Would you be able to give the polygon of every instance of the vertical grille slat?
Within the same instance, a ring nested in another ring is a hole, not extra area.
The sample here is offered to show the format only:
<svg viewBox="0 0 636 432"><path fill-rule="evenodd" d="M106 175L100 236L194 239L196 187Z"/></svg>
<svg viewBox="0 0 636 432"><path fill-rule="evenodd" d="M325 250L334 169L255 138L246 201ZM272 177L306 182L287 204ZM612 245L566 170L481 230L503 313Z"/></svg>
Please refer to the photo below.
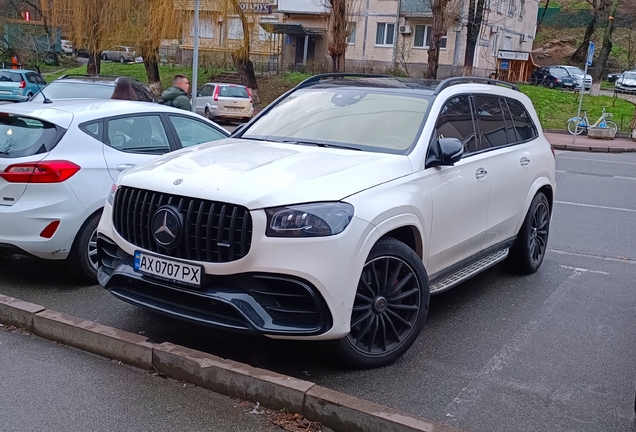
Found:
<svg viewBox="0 0 636 432"><path fill-rule="evenodd" d="M247 255L251 246L252 222L249 211L244 207L232 204L166 194L122 186L116 195L113 212L113 219L116 231L128 242L138 247L171 257L210 262L228 262L240 259ZM168 250L162 248L155 242L152 226L153 216L157 209L169 204L182 215L183 228L181 244L177 248Z"/></svg>

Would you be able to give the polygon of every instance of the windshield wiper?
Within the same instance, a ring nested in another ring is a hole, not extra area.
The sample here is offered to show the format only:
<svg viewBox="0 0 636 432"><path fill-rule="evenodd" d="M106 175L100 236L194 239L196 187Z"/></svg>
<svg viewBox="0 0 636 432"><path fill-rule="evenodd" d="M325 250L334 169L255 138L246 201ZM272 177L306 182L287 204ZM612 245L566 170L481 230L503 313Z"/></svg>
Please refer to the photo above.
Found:
<svg viewBox="0 0 636 432"><path fill-rule="evenodd" d="M9 152L1 151L0 150L0 155L7 155L11 154Z"/></svg>
<svg viewBox="0 0 636 432"><path fill-rule="evenodd" d="M326 148L334 148L361 151L361 149L353 147L323 142L317 141L293 140L274 140L274 142L278 142L283 143L301 145L311 145Z"/></svg>

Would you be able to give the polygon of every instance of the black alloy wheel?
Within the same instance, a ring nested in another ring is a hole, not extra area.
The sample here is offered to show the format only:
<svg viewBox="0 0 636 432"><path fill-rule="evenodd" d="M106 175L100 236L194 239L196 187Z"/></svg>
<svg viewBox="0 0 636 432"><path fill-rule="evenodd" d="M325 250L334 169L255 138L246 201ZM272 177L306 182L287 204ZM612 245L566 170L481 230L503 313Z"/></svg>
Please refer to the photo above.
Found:
<svg viewBox="0 0 636 432"><path fill-rule="evenodd" d="M421 260L414 251L403 243L391 238L383 238L374 247L363 269L358 285L352 313L349 335L341 341L341 352L348 362L359 367L379 367L395 362L413 343L419 334L428 313L429 297L428 278Z"/></svg>

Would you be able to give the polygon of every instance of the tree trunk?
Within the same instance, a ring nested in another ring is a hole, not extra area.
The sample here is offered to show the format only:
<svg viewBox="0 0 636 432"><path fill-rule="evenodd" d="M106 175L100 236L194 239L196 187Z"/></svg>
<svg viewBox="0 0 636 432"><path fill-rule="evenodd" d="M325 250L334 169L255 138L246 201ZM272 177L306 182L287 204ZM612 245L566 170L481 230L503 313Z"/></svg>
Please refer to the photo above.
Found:
<svg viewBox="0 0 636 432"><path fill-rule="evenodd" d="M88 62L87 67L87 74L100 74L101 58L101 57L100 53L94 51L90 51L89 54Z"/></svg>
<svg viewBox="0 0 636 432"><path fill-rule="evenodd" d="M330 21L330 38L328 46L328 53L332 59L332 72L337 73L345 71L345 56L347 45L348 30L347 25L346 0L328 0L330 5L331 14Z"/></svg>
<svg viewBox="0 0 636 432"><path fill-rule="evenodd" d="M483 16L484 4L484 0L469 0L468 20L467 29L467 39L463 73L464 76L469 76L473 74L473 65L475 53L475 49L477 45L477 41L480 33Z"/></svg>
<svg viewBox="0 0 636 432"><path fill-rule="evenodd" d="M602 81L607 63L612 47L612 36L615 26L615 19L614 19L618 5L619 0L613 0L610 8L607 27L606 26L603 38L603 44L599 56L597 60L593 78L594 79L594 83L591 95L598 96L600 88L600 85Z"/></svg>
<svg viewBox="0 0 636 432"><path fill-rule="evenodd" d="M574 63L581 63L585 61L589 44L590 41L596 30L600 17L609 5L609 0L595 0L593 7L592 16L586 28L583 40L575 52L570 56L570 60Z"/></svg>
<svg viewBox="0 0 636 432"><path fill-rule="evenodd" d="M426 73L426 78L433 79L437 79L437 73L439 65L440 42L446 31L444 24L445 20L445 11L447 0L435 0L431 2L431 8L433 16L432 30L428 54L428 65Z"/></svg>
<svg viewBox="0 0 636 432"><path fill-rule="evenodd" d="M150 89L155 96L158 97L162 94L162 88L161 84L157 58L159 56L144 56L143 59L144 64ZM196 89L191 90L196 92Z"/></svg>

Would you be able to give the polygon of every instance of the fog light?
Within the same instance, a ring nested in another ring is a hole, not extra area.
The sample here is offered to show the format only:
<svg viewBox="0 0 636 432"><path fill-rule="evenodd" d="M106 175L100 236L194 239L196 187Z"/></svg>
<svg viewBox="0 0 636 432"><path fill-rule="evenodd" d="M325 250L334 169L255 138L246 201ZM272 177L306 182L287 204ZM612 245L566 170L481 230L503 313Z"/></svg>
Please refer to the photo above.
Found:
<svg viewBox="0 0 636 432"><path fill-rule="evenodd" d="M54 221L52 222L44 228L40 234L40 237L48 239L50 239L55 233L60 224L60 223L59 219L58 221Z"/></svg>

